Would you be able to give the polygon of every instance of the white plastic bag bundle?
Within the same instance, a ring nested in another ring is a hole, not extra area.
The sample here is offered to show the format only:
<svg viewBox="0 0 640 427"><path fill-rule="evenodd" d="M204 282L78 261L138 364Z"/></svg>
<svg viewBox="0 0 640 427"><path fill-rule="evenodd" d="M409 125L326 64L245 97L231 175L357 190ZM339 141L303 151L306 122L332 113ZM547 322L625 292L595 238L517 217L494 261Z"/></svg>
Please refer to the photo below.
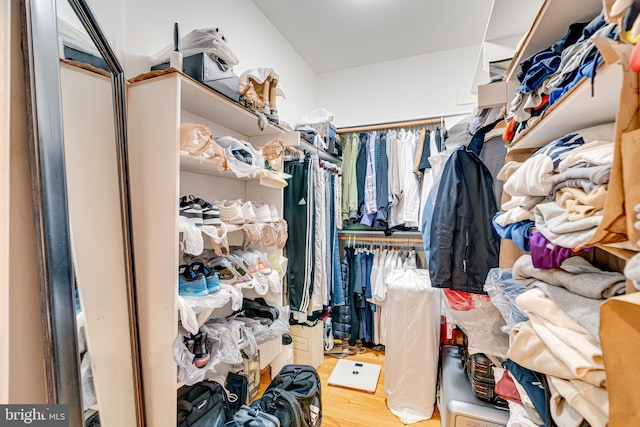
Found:
<svg viewBox="0 0 640 427"><path fill-rule="evenodd" d="M200 53L206 53L225 70L231 69L240 62L238 58L228 45L225 36L220 32L218 28L207 28L203 29L195 29L181 38L179 42L179 49L184 57ZM170 45L150 57L152 65L157 65L168 61L171 53L174 49L174 45Z"/></svg>
<svg viewBox="0 0 640 427"><path fill-rule="evenodd" d="M298 121L296 127L307 125L317 124L322 123L332 122L334 118L334 114L324 108L317 108L317 109L309 111L303 114Z"/></svg>

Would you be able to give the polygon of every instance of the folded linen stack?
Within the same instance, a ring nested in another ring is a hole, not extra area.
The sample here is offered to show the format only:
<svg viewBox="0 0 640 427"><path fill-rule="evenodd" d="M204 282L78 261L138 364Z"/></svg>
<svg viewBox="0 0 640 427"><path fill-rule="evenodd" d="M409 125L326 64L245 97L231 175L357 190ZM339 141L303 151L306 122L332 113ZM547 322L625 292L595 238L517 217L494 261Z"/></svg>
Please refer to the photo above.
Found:
<svg viewBox="0 0 640 427"><path fill-rule="evenodd" d="M587 245L601 221L613 159L614 122L573 132L546 145L522 163L507 162L498 177L505 180L503 188L512 198L502 206L503 212L498 212L494 218L494 227L503 238L511 238L523 251L535 253L536 266L542 266L536 261L549 255L540 251L554 251L553 257L559 259L549 267L555 267L572 252L562 251L563 257L558 258L556 247L578 250ZM533 225L542 236L536 238L536 244L532 246L530 241Z"/></svg>

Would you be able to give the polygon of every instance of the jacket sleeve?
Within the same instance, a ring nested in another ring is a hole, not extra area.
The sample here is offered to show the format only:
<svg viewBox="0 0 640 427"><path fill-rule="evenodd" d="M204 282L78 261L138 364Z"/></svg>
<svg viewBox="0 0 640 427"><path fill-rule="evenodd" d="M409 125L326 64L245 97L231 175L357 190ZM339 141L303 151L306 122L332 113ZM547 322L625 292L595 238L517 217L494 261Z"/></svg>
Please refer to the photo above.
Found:
<svg viewBox="0 0 640 427"><path fill-rule="evenodd" d="M453 249L456 226L456 211L460 190L461 166L459 160L458 152L454 152L445 165L442 174L430 226L429 257L429 269L432 287L450 288L453 268Z"/></svg>

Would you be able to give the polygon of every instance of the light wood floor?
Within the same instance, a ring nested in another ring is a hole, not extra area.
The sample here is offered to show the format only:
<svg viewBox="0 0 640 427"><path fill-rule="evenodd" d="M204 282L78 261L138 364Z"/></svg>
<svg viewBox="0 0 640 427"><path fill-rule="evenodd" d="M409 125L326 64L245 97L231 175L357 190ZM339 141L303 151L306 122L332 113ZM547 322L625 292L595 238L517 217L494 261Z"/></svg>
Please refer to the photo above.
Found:
<svg viewBox="0 0 640 427"><path fill-rule="evenodd" d="M384 354L367 349L365 353L349 356L349 360L378 364L382 366L381 373L375 393L371 393L332 386L327 385L327 380L339 359L331 356L326 356L322 365L317 369L322 383L322 394L323 416L322 427L399 427L405 425L387 409L384 393ZM412 425L418 427L441 427L441 421L436 407L433 417L429 420L420 422ZM267 368L262 374L261 386L262 392L270 382L269 372Z"/></svg>

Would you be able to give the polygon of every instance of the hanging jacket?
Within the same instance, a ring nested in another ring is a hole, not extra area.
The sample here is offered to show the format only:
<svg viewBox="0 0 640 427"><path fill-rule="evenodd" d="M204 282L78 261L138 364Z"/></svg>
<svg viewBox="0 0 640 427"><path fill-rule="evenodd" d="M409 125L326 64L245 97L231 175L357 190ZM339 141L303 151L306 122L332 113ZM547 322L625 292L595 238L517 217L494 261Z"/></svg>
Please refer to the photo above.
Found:
<svg viewBox="0 0 640 427"><path fill-rule="evenodd" d="M495 122L478 130L468 145L459 147L448 160L444 168L438 191L437 202L434 208L430 229L430 240L429 269L432 286L476 293L484 293L483 287L488 271L498 266L499 245L500 239L492 225L492 219L497 210L491 173L478 157L486 134L498 123Z"/></svg>

